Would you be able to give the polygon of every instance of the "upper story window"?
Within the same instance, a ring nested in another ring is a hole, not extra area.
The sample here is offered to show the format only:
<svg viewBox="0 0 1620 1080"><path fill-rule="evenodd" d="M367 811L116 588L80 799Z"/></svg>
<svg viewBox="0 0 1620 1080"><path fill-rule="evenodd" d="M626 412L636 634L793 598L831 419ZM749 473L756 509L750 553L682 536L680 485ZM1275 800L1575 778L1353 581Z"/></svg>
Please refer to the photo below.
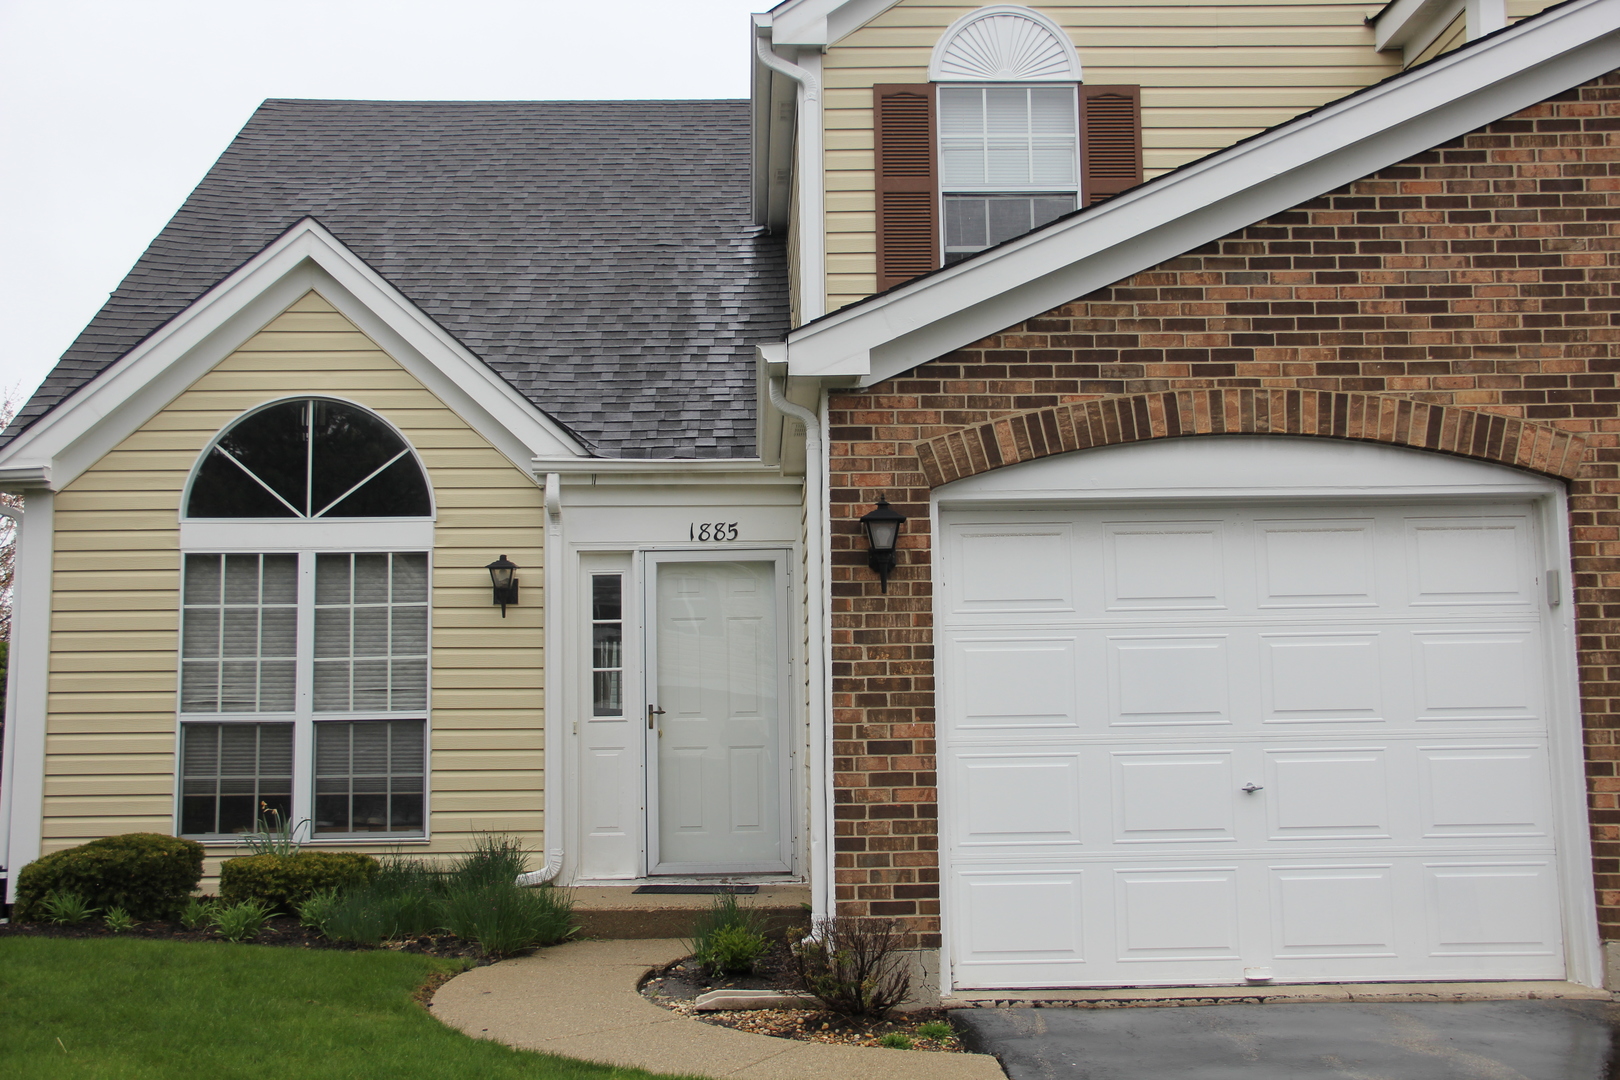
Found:
<svg viewBox="0 0 1620 1080"><path fill-rule="evenodd" d="M1140 96L1138 86L1085 84L1078 55L1066 32L1041 12L1014 5L994 5L968 13L946 30L933 51L927 83L874 85L874 121L877 287L882 290L1035 229L1073 210L1111 197L1142 180Z"/></svg>
<svg viewBox="0 0 1620 1080"><path fill-rule="evenodd" d="M426 517L432 513L429 489L423 470L403 438L380 418L348 402L317 398L278 402L247 414L217 437L194 473L185 511L188 518L296 518Z"/></svg>

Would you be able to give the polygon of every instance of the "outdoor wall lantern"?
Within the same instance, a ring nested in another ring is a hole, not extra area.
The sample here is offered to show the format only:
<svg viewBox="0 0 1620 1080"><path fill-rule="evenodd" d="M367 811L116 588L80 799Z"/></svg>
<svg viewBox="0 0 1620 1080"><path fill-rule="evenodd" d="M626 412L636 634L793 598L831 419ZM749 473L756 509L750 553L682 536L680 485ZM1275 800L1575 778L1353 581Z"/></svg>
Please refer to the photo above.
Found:
<svg viewBox="0 0 1620 1080"><path fill-rule="evenodd" d="M869 567L880 575L883 593L887 592L887 582L897 563L896 552L899 530L907 518L891 508L885 497L880 496L877 507L860 519L867 536L869 547Z"/></svg>
<svg viewBox="0 0 1620 1080"><path fill-rule="evenodd" d="M499 605L504 619L507 606L518 604L518 581L514 574L518 566L511 562L502 554L499 559L487 565L493 584L493 603Z"/></svg>

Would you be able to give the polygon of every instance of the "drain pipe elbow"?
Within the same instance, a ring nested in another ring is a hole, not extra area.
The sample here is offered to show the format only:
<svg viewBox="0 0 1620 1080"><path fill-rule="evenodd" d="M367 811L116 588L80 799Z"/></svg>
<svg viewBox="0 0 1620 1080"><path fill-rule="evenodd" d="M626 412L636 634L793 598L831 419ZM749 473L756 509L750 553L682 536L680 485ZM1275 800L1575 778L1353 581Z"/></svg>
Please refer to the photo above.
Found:
<svg viewBox="0 0 1620 1080"><path fill-rule="evenodd" d="M559 695L555 691L555 667L552 661L553 650L548 647L544 652L545 762L543 805L543 832L546 848L545 863L541 869L519 875L516 881L521 886L537 886L553 881L562 869L564 854L562 838L563 827L559 816L561 776L561 731ZM557 585L561 575L561 518L560 477L557 472L546 473L544 488L545 519L542 575L544 583L543 604L544 619L549 624L554 617L554 603L561 593ZM548 625L547 642L554 641Z"/></svg>

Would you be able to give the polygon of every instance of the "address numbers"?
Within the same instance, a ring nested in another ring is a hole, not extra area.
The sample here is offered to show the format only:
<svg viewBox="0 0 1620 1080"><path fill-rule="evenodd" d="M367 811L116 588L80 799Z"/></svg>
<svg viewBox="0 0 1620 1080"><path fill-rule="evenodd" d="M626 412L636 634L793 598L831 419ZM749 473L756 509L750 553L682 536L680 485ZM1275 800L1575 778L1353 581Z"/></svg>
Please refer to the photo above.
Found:
<svg viewBox="0 0 1620 1080"><path fill-rule="evenodd" d="M735 541L739 536L739 522L725 523L706 523L692 523L689 527L689 540L696 542L712 542Z"/></svg>

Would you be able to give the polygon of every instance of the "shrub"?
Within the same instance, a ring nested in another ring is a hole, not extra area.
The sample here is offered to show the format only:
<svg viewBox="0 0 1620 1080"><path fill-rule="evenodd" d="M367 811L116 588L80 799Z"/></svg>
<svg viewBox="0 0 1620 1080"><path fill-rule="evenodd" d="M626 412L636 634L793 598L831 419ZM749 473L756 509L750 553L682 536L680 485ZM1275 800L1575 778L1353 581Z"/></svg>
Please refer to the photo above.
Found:
<svg viewBox="0 0 1620 1080"><path fill-rule="evenodd" d="M898 925L891 919L836 917L818 921L809 937L797 932L790 950L798 987L816 998L830 1011L851 1016L882 1017L909 997L910 972Z"/></svg>
<svg viewBox="0 0 1620 1080"><path fill-rule="evenodd" d="M255 901L267 905L271 911L294 911L297 905L319 891L358 886L372 879L378 871L378 862L373 856L350 852L300 851L292 854L260 854L229 859L222 864L220 879L220 900L227 904Z"/></svg>
<svg viewBox="0 0 1620 1080"><path fill-rule="evenodd" d="M322 933L331 940L372 945L386 941L422 935L437 929L440 923L438 904L434 896L424 893L379 891L370 885L335 896L328 909L320 913L323 917Z"/></svg>
<svg viewBox="0 0 1620 1080"><path fill-rule="evenodd" d="M737 975L751 972L756 961L769 950L769 942L764 933L763 917L756 911L739 903L735 894L724 894L715 898L709 909L696 919L692 939L689 943L694 959L709 973L715 975Z"/></svg>
<svg viewBox="0 0 1620 1080"><path fill-rule="evenodd" d="M256 901L248 900L233 904L223 904L217 907L211 918L211 927L228 941L239 942L255 938L273 911L268 905Z"/></svg>
<svg viewBox="0 0 1620 1080"><path fill-rule="evenodd" d="M47 855L23 867L18 877L16 918L23 921L40 917L42 899L50 892L68 890L78 893L86 903L100 908L121 907L138 920L168 918L182 907L202 876L203 846L193 841L152 833L133 833L105 838Z"/></svg>
<svg viewBox="0 0 1620 1080"><path fill-rule="evenodd" d="M443 900L443 926L456 936L476 942L485 954L491 956L508 956L532 947L553 944L570 936L578 928L572 917L572 897L567 891L549 886L527 889L508 882L477 887L452 887Z"/></svg>
<svg viewBox="0 0 1620 1080"><path fill-rule="evenodd" d="M445 881L445 888L449 890L504 885L515 885L517 877L527 871L528 860L520 842L514 838L498 834L479 834L470 850L463 853L452 864Z"/></svg>
<svg viewBox="0 0 1620 1080"><path fill-rule="evenodd" d="M89 906L81 895L70 890L52 891L39 903L47 921L60 925L78 924L85 921L98 910Z"/></svg>
<svg viewBox="0 0 1620 1080"><path fill-rule="evenodd" d="M105 924L111 933L121 933L133 929L138 923L123 908L113 907L106 912L104 919Z"/></svg>

